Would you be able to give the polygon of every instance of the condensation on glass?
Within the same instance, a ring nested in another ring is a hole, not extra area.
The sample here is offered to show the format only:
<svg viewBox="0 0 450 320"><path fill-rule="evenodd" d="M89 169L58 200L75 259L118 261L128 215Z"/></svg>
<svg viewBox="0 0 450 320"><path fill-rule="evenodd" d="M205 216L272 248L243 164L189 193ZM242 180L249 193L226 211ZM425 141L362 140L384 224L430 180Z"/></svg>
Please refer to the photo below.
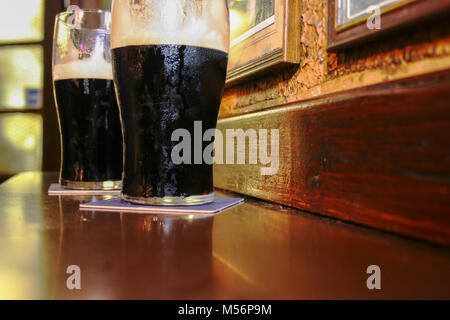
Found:
<svg viewBox="0 0 450 320"><path fill-rule="evenodd" d="M198 205L214 202L212 159L205 160L201 142L195 150L195 160L187 159L190 155L174 144L173 137L182 131L189 137L203 136L215 130L220 103L225 83L230 41L229 12L226 0L204 0L192 1L114 0L112 9L111 42L114 80L121 113L125 148L122 198L128 202L147 205ZM175 153L177 153L186 156L181 162Z"/></svg>

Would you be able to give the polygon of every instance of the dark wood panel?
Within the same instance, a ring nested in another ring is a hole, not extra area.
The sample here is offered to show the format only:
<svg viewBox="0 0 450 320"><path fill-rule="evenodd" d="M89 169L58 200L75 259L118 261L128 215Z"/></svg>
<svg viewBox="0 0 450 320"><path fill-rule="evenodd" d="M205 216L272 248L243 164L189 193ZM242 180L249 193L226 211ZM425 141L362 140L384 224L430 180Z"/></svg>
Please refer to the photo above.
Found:
<svg viewBox="0 0 450 320"><path fill-rule="evenodd" d="M7 107L3 108L4 107L0 107L0 114L4 114L19 113L35 113L40 114L42 109L39 107L28 107L17 109L15 109Z"/></svg>
<svg viewBox="0 0 450 320"><path fill-rule="evenodd" d="M418 28L422 27L420 23L432 20L437 18L448 19L450 12L450 0L421 0L415 1L391 11L382 14L381 19L381 30L374 29L370 31L366 24L366 20L340 31L336 31L336 0L331 0L327 2L329 6L328 15L328 50L332 52L337 52L373 39L378 38L391 32L398 31L410 26L413 33L414 29L411 27Z"/></svg>
<svg viewBox="0 0 450 320"><path fill-rule="evenodd" d="M81 8L85 9L94 8L99 8L103 9L106 6L110 7L108 6L110 6L109 2L107 5L107 1L99 0L72 0L70 1L71 5L77 5Z"/></svg>
<svg viewBox="0 0 450 320"><path fill-rule="evenodd" d="M21 46L34 45L38 45L43 43L40 41L12 41L10 42L4 43L0 43L0 48L3 48L13 46Z"/></svg>
<svg viewBox="0 0 450 320"><path fill-rule="evenodd" d="M217 187L276 202L281 204L443 244L450 245L450 71L437 73L345 92L340 94L263 112L221 120L218 127L223 131L232 128L279 129L280 141L279 172L272 176L261 176L259 165L216 165L215 170L215 183Z"/></svg>

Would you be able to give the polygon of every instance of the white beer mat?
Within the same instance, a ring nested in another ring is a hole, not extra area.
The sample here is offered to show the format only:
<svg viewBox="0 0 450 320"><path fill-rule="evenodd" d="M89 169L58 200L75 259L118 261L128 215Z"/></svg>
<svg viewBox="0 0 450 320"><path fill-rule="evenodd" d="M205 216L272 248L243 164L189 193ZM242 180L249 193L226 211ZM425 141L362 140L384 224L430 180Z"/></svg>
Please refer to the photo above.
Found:
<svg viewBox="0 0 450 320"><path fill-rule="evenodd" d="M59 184L51 184L51 185L48 190L48 195L51 196L65 195L69 196L70 195L119 195L121 194L121 190L77 190L65 188L65 187Z"/></svg>
<svg viewBox="0 0 450 320"><path fill-rule="evenodd" d="M240 204L244 202L244 199L238 198L215 198L214 202L210 204L193 206L152 206L131 204L123 201L119 198L81 204L80 205L80 211L98 211L138 213L151 214L174 215L213 215Z"/></svg>

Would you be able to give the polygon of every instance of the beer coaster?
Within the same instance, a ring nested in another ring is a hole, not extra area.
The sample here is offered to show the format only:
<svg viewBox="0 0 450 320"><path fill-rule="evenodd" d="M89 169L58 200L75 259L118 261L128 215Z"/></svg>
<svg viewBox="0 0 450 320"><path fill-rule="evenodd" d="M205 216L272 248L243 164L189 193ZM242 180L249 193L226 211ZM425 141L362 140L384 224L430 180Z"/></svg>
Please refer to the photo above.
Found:
<svg viewBox="0 0 450 320"><path fill-rule="evenodd" d="M106 200L80 204L80 210L85 211L101 211L129 213L159 214L166 215L189 215L193 214L202 215L213 215L240 204L244 202L244 199L238 198L215 198L214 202L206 205L188 206L158 206L136 205L125 202L118 198Z"/></svg>
<svg viewBox="0 0 450 320"><path fill-rule="evenodd" d="M59 184L51 184L51 185L48 190L48 195L50 196L65 195L69 196L70 195L119 195L121 194L121 190L78 190L65 188L65 187Z"/></svg>

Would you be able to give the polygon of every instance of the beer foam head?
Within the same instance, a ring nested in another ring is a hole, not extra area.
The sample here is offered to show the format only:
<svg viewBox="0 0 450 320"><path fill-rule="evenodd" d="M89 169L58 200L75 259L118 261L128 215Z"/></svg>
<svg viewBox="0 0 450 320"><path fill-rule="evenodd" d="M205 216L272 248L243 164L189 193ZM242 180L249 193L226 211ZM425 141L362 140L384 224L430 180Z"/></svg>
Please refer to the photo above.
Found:
<svg viewBox="0 0 450 320"><path fill-rule="evenodd" d="M56 59L54 56L53 75L53 80L76 79L84 79L88 78L93 79L101 79L112 80L112 67L109 52L105 52L103 41L98 41L90 56L80 56L80 52L76 49L72 47L63 59Z"/></svg>
<svg viewBox="0 0 450 320"><path fill-rule="evenodd" d="M58 64L54 65L53 70L53 80L78 79L101 79L112 80L112 68L111 63L109 63L103 59L87 59L89 60L75 61L71 62L62 64Z"/></svg>
<svg viewBox="0 0 450 320"><path fill-rule="evenodd" d="M229 20L226 0L166 0L162 1L148 0L133 1L127 0L114 0L113 5L111 32L111 47L115 48L136 45L151 45L170 44L198 46L229 52Z"/></svg>

